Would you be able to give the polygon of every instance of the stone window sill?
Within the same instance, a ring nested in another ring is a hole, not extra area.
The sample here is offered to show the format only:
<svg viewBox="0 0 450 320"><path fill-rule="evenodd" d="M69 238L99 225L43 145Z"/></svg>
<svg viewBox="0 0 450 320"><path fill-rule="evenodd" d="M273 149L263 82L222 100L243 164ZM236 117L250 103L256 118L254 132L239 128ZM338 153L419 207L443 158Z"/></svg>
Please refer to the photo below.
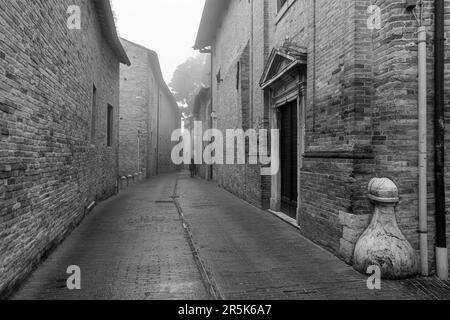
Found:
<svg viewBox="0 0 450 320"><path fill-rule="evenodd" d="M278 12L275 18L275 24L276 26L285 15L286 13L295 2L297 0L287 0L285 4L283 6Z"/></svg>

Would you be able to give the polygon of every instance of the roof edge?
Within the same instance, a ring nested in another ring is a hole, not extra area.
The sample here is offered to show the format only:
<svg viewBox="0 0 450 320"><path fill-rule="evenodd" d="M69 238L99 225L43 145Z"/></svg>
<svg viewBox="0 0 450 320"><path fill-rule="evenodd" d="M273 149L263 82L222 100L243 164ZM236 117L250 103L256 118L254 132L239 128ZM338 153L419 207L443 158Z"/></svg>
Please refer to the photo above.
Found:
<svg viewBox="0 0 450 320"><path fill-rule="evenodd" d="M157 82L162 90L169 99L172 106L181 120L181 112L178 105L172 92L165 81L163 76L159 59L157 52L144 46L131 41L124 38L119 39L123 41L131 44L148 52L151 64L152 64L153 68L152 70Z"/></svg>
<svg viewBox="0 0 450 320"><path fill-rule="evenodd" d="M206 0L196 40L193 48L196 50L201 50L209 46L211 46L216 33L218 28L222 22L223 18L223 13L227 10L231 0Z"/></svg>
<svg viewBox="0 0 450 320"><path fill-rule="evenodd" d="M110 2L109 0L93 0L94 6L97 12L98 17L103 34L116 55L120 62L129 66L132 65L119 39Z"/></svg>

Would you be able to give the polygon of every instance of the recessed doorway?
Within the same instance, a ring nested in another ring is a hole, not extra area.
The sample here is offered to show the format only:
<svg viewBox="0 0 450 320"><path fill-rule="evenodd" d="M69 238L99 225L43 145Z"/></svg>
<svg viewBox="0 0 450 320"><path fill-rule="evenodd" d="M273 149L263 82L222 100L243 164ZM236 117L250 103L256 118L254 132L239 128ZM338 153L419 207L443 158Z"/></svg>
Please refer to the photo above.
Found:
<svg viewBox="0 0 450 320"><path fill-rule="evenodd" d="M297 219L298 196L298 130L297 107L298 109L297 99L284 105L279 108L280 120L280 156L281 178L281 211L291 217Z"/></svg>

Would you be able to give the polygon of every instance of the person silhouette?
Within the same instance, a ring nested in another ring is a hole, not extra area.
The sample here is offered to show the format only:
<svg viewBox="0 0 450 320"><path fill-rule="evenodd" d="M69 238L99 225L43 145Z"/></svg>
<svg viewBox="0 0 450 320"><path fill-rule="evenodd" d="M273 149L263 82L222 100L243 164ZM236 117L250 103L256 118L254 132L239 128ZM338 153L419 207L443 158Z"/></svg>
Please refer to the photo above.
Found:
<svg viewBox="0 0 450 320"><path fill-rule="evenodd" d="M195 164L194 159L191 159L191 163L189 167L190 172L191 176L191 178L195 177Z"/></svg>

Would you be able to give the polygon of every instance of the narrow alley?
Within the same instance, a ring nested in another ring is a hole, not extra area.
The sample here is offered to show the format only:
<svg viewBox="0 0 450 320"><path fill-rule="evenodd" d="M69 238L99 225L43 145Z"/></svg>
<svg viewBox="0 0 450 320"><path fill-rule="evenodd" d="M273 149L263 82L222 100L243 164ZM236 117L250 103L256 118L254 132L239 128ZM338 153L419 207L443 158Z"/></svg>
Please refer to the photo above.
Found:
<svg viewBox="0 0 450 320"><path fill-rule="evenodd" d="M0 0L0 300L169 300L173 305L185 302L227 306L229 315L261 315L256 305L253 312L239 309L232 301L276 301L294 300L450 300L450 0ZM183 304L177 315L203 315Z"/></svg>
<svg viewBox="0 0 450 320"><path fill-rule="evenodd" d="M258 209L235 197L212 183L190 178L187 172L164 175L134 186L119 195L99 205L67 239L32 275L19 291L14 295L13 299L212 299L344 299L450 299L450 286L434 278L418 278L401 281L382 281L382 290L368 290L367 279L340 260L303 237L297 229L267 212ZM81 268L81 290L68 290L66 286L66 268L74 264Z"/></svg>
<svg viewBox="0 0 450 320"><path fill-rule="evenodd" d="M135 300L148 299L208 299L208 295L196 266L177 210L171 199L176 179L176 175L164 175L131 187L120 195L100 204L36 271L14 297L14 299L98 299L102 300L117 299ZM66 271L70 265L80 266L82 290L67 290L66 282L67 276Z"/></svg>

